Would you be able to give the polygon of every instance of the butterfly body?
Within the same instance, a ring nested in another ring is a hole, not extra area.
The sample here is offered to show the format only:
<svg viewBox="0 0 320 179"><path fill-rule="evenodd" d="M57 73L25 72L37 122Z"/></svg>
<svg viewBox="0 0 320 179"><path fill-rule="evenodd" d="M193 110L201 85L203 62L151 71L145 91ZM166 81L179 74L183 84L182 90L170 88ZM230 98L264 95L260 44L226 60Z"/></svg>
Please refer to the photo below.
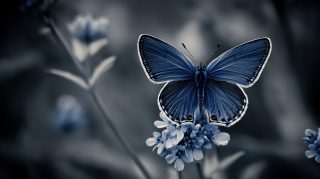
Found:
<svg viewBox="0 0 320 179"><path fill-rule="evenodd" d="M271 43L270 39L266 37L247 42L231 49L223 53L209 63L206 67L201 64L196 68L191 60L175 48L159 39L149 35L141 35L137 43L140 60L143 68L150 81L157 84L165 83L158 96L158 103L159 109L163 111L171 121L177 123L194 122L200 112L206 116L207 120L211 123L223 126L229 127L241 119L245 113L248 105L248 98L242 88L247 88L253 85L259 77L266 63L271 51Z"/></svg>
<svg viewBox="0 0 320 179"><path fill-rule="evenodd" d="M198 105L200 112L203 110L203 104L205 96L205 88L207 81L207 72L205 67L201 64L197 67L197 68L194 79L197 91L198 103Z"/></svg>

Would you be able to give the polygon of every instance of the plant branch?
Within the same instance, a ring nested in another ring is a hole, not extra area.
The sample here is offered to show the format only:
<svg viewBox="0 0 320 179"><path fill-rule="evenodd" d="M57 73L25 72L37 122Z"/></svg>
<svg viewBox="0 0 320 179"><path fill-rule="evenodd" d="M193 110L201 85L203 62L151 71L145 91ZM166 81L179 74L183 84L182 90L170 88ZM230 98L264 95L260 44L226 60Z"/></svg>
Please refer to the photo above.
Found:
<svg viewBox="0 0 320 179"><path fill-rule="evenodd" d="M118 131L110 118L104 109L104 105L102 101L99 98L95 90L94 85L88 89L87 90L93 99L104 118L106 122L122 146L137 166L139 168L146 179L151 179L151 177L143 165L141 161L137 158L135 154L131 148ZM66 50L75 64L79 71L81 76L85 82L89 84L89 79L90 75L86 73L86 71L83 67L82 65L73 54L72 51L67 43L67 42L59 30L54 22L49 16L44 16L46 15L42 14L43 19L49 27L51 30L53 34Z"/></svg>
<svg viewBox="0 0 320 179"><path fill-rule="evenodd" d="M200 163L196 163L196 167L199 175L199 179L205 179L201 166L201 164Z"/></svg>

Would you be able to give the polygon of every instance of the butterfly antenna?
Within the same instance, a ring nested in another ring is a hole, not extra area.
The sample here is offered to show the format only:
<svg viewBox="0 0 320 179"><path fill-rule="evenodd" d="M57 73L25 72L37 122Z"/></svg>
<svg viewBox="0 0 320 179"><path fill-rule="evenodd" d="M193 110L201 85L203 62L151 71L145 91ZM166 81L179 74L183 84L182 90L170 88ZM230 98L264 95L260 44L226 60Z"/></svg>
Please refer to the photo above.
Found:
<svg viewBox="0 0 320 179"><path fill-rule="evenodd" d="M218 44L211 54L210 53L209 60L211 59L211 58L218 49L222 44L223 43L218 43Z"/></svg>
<svg viewBox="0 0 320 179"><path fill-rule="evenodd" d="M182 45L187 52L188 52L190 56L194 59L193 55L192 55L183 42Z"/></svg>

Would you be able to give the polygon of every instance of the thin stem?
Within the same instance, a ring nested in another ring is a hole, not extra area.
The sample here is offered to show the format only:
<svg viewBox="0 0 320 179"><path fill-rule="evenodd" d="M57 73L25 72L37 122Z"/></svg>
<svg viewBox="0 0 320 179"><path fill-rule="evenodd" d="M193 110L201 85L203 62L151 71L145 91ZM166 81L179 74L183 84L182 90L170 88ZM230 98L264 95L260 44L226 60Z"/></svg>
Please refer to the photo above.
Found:
<svg viewBox="0 0 320 179"><path fill-rule="evenodd" d="M196 167L199 175L199 179L205 179L201 166L201 164L200 163L196 163Z"/></svg>
<svg viewBox="0 0 320 179"><path fill-rule="evenodd" d="M88 93L90 94L104 118L106 122L124 149L132 159L133 161L141 171L142 173L146 179L151 179L151 177L143 165L141 161L137 158L135 154L131 148L118 131L110 118L104 109L104 105L103 103L98 96L96 92L94 87L92 87L88 89ZM81 63L76 59L66 41L54 22L51 18L47 16L43 16L44 21L47 23L51 30L53 34L66 50L77 67L79 71L82 78L88 83L89 76L86 72Z"/></svg>
<svg viewBox="0 0 320 179"><path fill-rule="evenodd" d="M178 171L178 179L183 179L182 171Z"/></svg>

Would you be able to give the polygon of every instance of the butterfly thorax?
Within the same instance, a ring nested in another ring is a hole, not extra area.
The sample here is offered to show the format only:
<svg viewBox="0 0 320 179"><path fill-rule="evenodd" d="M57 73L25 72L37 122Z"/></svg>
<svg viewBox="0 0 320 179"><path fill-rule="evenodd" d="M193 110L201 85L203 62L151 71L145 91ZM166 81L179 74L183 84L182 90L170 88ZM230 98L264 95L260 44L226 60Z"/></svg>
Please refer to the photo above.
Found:
<svg viewBox="0 0 320 179"><path fill-rule="evenodd" d="M200 66L198 66L196 71L195 74L195 82L197 90L197 93L199 108L201 112L203 108L203 104L205 93L205 86L207 82L207 72L205 67L200 64Z"/></svg>

